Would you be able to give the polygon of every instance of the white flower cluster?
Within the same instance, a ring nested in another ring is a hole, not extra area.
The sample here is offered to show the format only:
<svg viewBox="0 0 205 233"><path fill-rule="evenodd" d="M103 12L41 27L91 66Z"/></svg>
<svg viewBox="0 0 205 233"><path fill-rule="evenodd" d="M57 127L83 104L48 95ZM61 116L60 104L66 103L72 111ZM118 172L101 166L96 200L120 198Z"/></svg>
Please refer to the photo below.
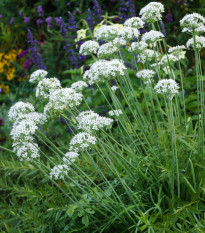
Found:
<svg viewBox="0 0 205 233"><path fill-rule="evenodd" d="M92 145L95 145L97 140L96 138L88 133L84 132L81 132L77 134L71 139L70 144L70 151L76 152L83 151L87 149L90 149L88 148Z"/></svg>
<svg viewBox="0 0 205 233"><path fill-rule="evenodd" d="M128 47L128 51L133 52L140 53L144 51L146 48L147 50L148 44L145 42L142 41L138 42L132 42L129 48Z"/></svg>
<svg viewBox="0 0 205 233"><path fill-rule="evenodd" d="M124 38L120 37L117 37L112 41L113 45L114 45L118 47L120 46L124 46L128 43L127 42Z"/></svg>
<svg viewBox="0 0 205 233"><path fill-rule="evenodd" d="M78 81L73 83L72 82L71 88L75 90L75 91L82 92L83 89L87 87L88 87L87 83L83 81Z"/></svg>
<svg viewBox="0 0 205 233"><path fill-rule="evenodd" d="M115 91L120 88L116 87L118 86L113 86L111 87L112 91L116 92Z"/></svg>
<svg viewBox="0 0 205 233"><path fill-rule="evenodd" d="M21 101L18 102L12 106L11 107L8 113L8 115L9 121L14 122L19 116L30 112L34 112L35 110L34 106L30 103L25 103Z"/></svg>
<svg viewBox="0 0 205 233"><path fill-rule="evenodd" d="M21 161L25 159L25 160L29 161L35 158L39 157L39 148L37 144L32 142L26 141L22 141L24 142L13 143L13 153L14 151L19 158L20 160Z"/></svg>
<svg viewBox="0 0 205 233"><path fill-rule="evenodd" d="M129 27L137 28L138 29L143 28L144 24L145 24L142 20L141 18L137 17L133 17L128 19L124 22L124 26Z"/></svg>
<svg viewBox="0 0 205 233"><path fill-rule="evenodd" d="M137 57L138 61L144 64L146 62L150 62L155 56L155 52L153 50L149 49L145 49L144 51L139 54L138 55ZM157 57L157 54L156 55Z"/></svg>
<svg viewBox="0 0 205 233"><path fill-rule="evenodd" d="M67 152L63 158L64 164L65 162L68 166L69 165L75 162L76 158L80 155L78 153L74 152L70 151L72 152Z"/></svg>
<svg viewBox="0 0 205 233"><path fill-rule="evenodd" d="M74 89L70 88L62 88L56 90L51 93L48 104L46 105L44 109L44 113L47 117L52 116L58 115L64 111L69 108L72 108L77 106L80 105L81 101L82 101L83 97L81 93L77 93Z"/></svg>
<svg viewBox="0 0 205 233"><path fill-rule="evenodd" d="M123 114L122 110L118 109L120 110L112 110L107 113L111 116L112 116L116 117L117 115L117 117L121 115L122 114Z"/></svg>
<svg viewBox="0 0 205 233"><path fill-rule="evenodd" d="M204 17L201 15L197 13L192 13L194 14L188 14L181 19L180 22L181 27L183 28L182 31L183 32L193 33L194 29L197 32L204 32L205 21L205 17Z"/></svg>
<svg viewBox="0 0 205 233"><path fill-rule="evenodd" d="M192 38L188 40L186 44L187 48L194 49L194 46L195 48L196 46L196 49L200 50L204 48L205 48L205 37L201 36L195 36L196 42L195 46L194 45L194 39Z"/></svg>
<svg viewBox="0 0 205 233"><path fill-rule="evenodd" d="M120 37L124 39L124 40L128 40L129 41L133 39L134 38L138 38L140 34L139 30L135 28L130 27L126 27L124 26L122 30L119 30L118 35L118 37Z"/></svg>
<svg viewBox="0 0 205 233"><path fill-rule="evenodd" d="M164 7L161 3L157 2L151 2L148 4L140 10L139 15L141 16L142 20L148 23L153 23L157 21L161 20L162 16L161 13L165 12L164 11Z"/></svg>
<svg viewBox="0 0 205 233"><path fill-rule="evenodd" d="M119 29L115 26L105 25L103 25L101 26L95 30L94 34L97 40L103 40L107 42L110 42L108 41L115 39L113 38L117 37L118 31Z"/></svg>
<svg viewBox="0 0 205 233"><path fill-rule="evenodd" d="M96 54L99 47L99 43L95 41L90 40L85 42L81 45L79 52L80 54L85 55Z"/></svg>
<svg viewBox="0 0 205 233"><path fill-rule="evenodd" d="M62 179L62 180L64 179L67 174L68 176L68 171L71 169L66 165L58 165L54 166L51 170L49 175L52 180L54 178L55 180Z"/></svg>
<svg viewBox="0 0 205 233"><path fill-rule="evenodd" d="M153 80L153 78L155 74L155 72L151 70L143 69L145 70L142 70L138 72L137 72L136 76L144 81L145 84L150 84Z"/></svg>
<svg viewBox="0 0 205 233"><path fill-rule="evenodd" d="M147 43L150 44L158 41L162 39L163 37L164 39L164 36L161 32L152 30L143 34L141 39L142 41Z"/></svg>
<svg viewBox="0 0 205 233"><path fill-rule="evenodd" d="M187 48L183 45L179 46L181 45L176 45L178 46L173 47L168 50L168 53L172 53L174 56L176 52L177 55L179 51L180 52L185 49Z"/></svg>
<svg viewBox="0 0 205 233"><path fill-rule="evenodd" d="M97 62L93 63L89 70L85 71L83 78L84 80L88 80L88 82L91 86L93 84L101 81L104 82L104 79L110 79L115 77L119 75L124 75L124 71L126 68L121 60L117 59L114 59L110 61L103 60L95 61Z"/></svg>
<svg viewBox="0 0 205 233"><path fill-rule="evenodd" d="M170 62L170 64L174 62L178 61L178 58L172 54L167 54L169 55L164 55L161 59L160 64L163 65L168 65Z"/></svg>
<svg viewBox="0 0 205 233"><path fill-rule="evenodd" d="M97 54L98 57L111 57L109 56L117 52L118 51L118 47L117 47L111 42L107 42L109 43L106 43L100 46Z"/></svg>
<svg viewBox="0 0 205 233"><path fill-rule="evenodd" d="M52 92L57 89L61 88L61 86L60 81L56 78L45 78L41 80L38 84L36 90L36 97L41 97L45 99L48 99L51 93Z"/></svg>
<svg viewBox="0 0 205 233"><path fill-rule="evenodd" d="M106 128L111 128L113 121L114 120L106 117L101 116L98 114L92 111L83 111L85 112L81 112L76 118L78 122L77 128L85 131L90 132L93 130L97 130L101 129L105 127Z"/></svg>
<svg viewBox="0 0 205 233"><path fill-rule="evenodd" d="M154 89L155 89L157 93L167 96L170 99L172 99L174 95L178 93L179 86L178 85L175 80L171 79L163 79L161 80L157 83L157 84Z"/></svg>
<svg viewBox="0 0 205 233"><path fill-rule="evenodd" d="M42 69L38 69L40 70L37 70L31 74L29 81L29 82L33 83L37 83L43 79L46 78L46 77L48 73L48 72Z"/></svg>

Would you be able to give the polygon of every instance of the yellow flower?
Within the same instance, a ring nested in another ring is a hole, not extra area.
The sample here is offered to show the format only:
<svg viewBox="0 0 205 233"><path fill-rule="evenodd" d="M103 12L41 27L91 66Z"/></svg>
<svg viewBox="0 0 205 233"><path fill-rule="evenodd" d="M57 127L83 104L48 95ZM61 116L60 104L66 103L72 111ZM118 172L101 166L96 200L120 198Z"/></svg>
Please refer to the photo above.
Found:
<svg viewBox="0 0 205 233"><path fill-rule="evenodd" d="M3 88L3 91L4 93L8 93L10 90L9 86L7 85L6 84Z"/></svg>

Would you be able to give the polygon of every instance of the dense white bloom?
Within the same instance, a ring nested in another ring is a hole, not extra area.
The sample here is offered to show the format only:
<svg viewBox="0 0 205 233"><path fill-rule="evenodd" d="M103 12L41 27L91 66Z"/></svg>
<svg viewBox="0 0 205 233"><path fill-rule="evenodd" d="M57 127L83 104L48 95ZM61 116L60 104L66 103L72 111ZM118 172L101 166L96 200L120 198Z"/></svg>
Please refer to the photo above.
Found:
<svg viewBox="0 0 205 233"><path fill-rule="evenodd" d="M10 121L14 122L17 118L18 117L23 114L29 113L30 112L34 112L35 110L34 106L30 103L25 103L21 101L18 102L12 106L11 107L8 113L8 115L9 121Z"/></svg>
<svg viewBox="0 0 205 233"><path fill-rule="evenodd" d="M35 122L26 119L21 121L17 124L15 124L10 134L13 140L19 140L24 139L25 141L25 137L30 136L34 134L35 134L36 129L38 129L38 128L35 123Z"/></svg>
<svg viewBox="0 0 205 233"><path fill-rule="evenodd" d="M46 116L44 114L36 112L29 112L31 113L22 114L18 117L17 118L14 124L15 127L17 123L18 124L21 120L25 120L32 121L36 124L38 125L40 124L44 124L46 121Z"/></svg>
<svg viewBox="0 0 205 233"><path fill-rule="evenodd" d="M92 111L83 111L85 112L81 112L76 118L78 122L77 127L79 129L85 130L85 131L89 132L93 130L98 130L105 127L106 128L111 128L113 121L114 120L106 117L101 116L98 114Z"/></svg>
<svg viewBox="0 0 205 233"><path fill-rule="evenodd" d="M120 89L116 86L112 86L111 88L113 91L117 91L115 90Z"/></svg>
<svg viewBox="0 0 205 233"><path fill-rule="evenodd" d="M72 82L71 88L75 90L76 91L77 91L81 92L84 88L88 87L87 83L83 81L78 81L73 83Z"/></svg>
<svg viewBox="0 0 205 233"><path fill-rule="evenodd" d="M49 175L51 179L54 178L56 180L60 179L64 179L65 176L68 175L68 171L71 169L66 165L58 165L54 166L51 170Z"/></svg>
<svg viewBox="0 0 205 233"><path fill-rule="evenodd" d="M99 43L95 41L90 40L85 42L81 45L79 52L80 54L85 55L89 55L94 53L95 54L96 54L99 47Z"/></svg>
<svg viewBox="0 0 205 233"><path fill-rule="evenodd" d="M44 110L44 114L47 116L58 115L67 109L68 109L68 107L72 108L77 106L80 105L81 101L82 101L83 97L81 93L77 93L74 89L70 88L62 88L52 92L49 99L49 103L45 106Z"/></svg>
<svg viewBox="0 0 205 233"><path fill-rule="evenodd" d="M88 82L91 86L93 84L101 81L104 82L104 79L110 79L115 77L121 75L121 76L125 74L124 71L126 68L121 60L117 59L114 59L110 61L103 60L95 61L97 62L93 63L89 70L85 71L84 76L83 74L83 79L88 80Z"/></svg>
<svg viewBox="0 0 205 233"><path fill-rule="evenodd" d="M129 41L133 39L134 38L138 38L140 34L139 30L135 28L129 27L123 27L123 29L118 31L118 37L122 37L124 39Z"/></svg>
<svg viewBox="0 0 205 233"><path fill-rule="evenodd" d="M195 36L196 42L196 49L200 49L199 50L203 48L205 48L205 37L201 36ZM194 39L192 38L188 40L186 44L187 48L191 48L194 49Z"/></svg>
<svg viewBox="0 0 205 233"><path fill-rule="evenodd" d="M108 57L113 54L117 52L118 51L118 47L117 47L111 42L107 42L109 43L106 43L100 46L97 54L98 57Z"/></svg>
<svg viewBox="0 0 205 233"><path fill-rule="evenodd" d="M180 24L183 29L182 28L182 32L186 32L191 33L195 30L195 31L200 32L200 30L204 31L205 19L203 16L197 13L192 13L194 14L188 14L185 16L180 20Z"/></svg>
<svg viewBox="0 0 205 233"><path fill-rule="evenodd" d="M81 132L77 134L71 139L70 144L70 151L72 151L76 152L83 151L87 149L89 149L90 146L96 144L97 139L93 136L88 133L84 132Z"/></svg>
<svg viewBox="0 0 205 233"><path fill-rule="evenodd" d="M139 42L132 42L128 50L128 51L133 52L140 53L143 52L146 48L147 50L148 44L145 42L141 41Z"/></svg>
<svg viewBox="0 0 205 233"><path fill-rule="evenodd" d="M175 52L179 52L187 48L183 45L179 46L181 45L176 45L178 46L173 47L168 50L168 52L174 54Z"/></svg>
<svg viewBox="0 0 205 233"><path fill-rule="evenodd" d="M21 142L22 141L13 143L13 153L14 151L19 158L20 160L21 161L25 159L25 160L29 161L40 156L39 153L39 148L37 144L32 142L25 141Z"/></svg>
<svg viewBox="0 0 205 233"><path fill-rule="evenodd" d="M56 78L45 78L41 80L38 84L36 90L36 97L41 97L45 99L48 99L51 93L55 90L61 88L61 86L60 81Z"/></svg>
<svg viewBox="0 0 205 233"><path fill-rule="evenodd" d="M139 78L141 78L144 82L146 84L150 84L153 80L152 78L154 77L155 73L154 71L145 69L146 70L142 70L138 72L137 72L136 76Z"/></svg>
<svg viewBox="0 0 205 233"><path fill-rule="evenodd" d="M117 37L118 31L119 29L115 26L105 25L103 25L97 29L96 30L94 33L95 36L97 40L103 40L107 42L110 42L108 41L115 39L113 38Z"/></svg>
<svg viewBox="0 0 205 233"><path fill-rule="evenodd" d="M174 62L178 61L178 58L172 54L168 54L170 55L164 55L161 59L160 63L162 64L160 65L169 65L169 61L170 63L170 64Z"/></svg>
<svg viewBox="0 0 205 233"><path fill-rule="evenodd" d="M164 7L161 3L157 2L151 2L148 4L140 10L139 15L142 16L142 20L148 23L153 23L157 21L161 20L162 17L161 13L165 12L164 11Z"/></svg>
<svg viewBox="0 0 205 233"><path fill-rule="evenodd" d="M163 37L164 39L164 36L161 32L152 30L143 34L141 40L147 43L153 43L162 39Z"/></svg>
<svg viewBox="0 0 205 233"><path fill-rule="evenodd" d="M122 114L123 114L122 110L112 110L107 113L111 116L117 116L117 117L121 115Z"/></svg>
<svg viewBox="0 0 205 233"><path fill-rule="evenodd" d="M37 83L43 79L46 78L46 77L48 73L48 72L42 69L38 69L40 70L37 70L31 74L29 81L29 82L33 83Z"/></svg>
<svg viewBox="0 0 205 233"><path fill-rule="evenodd" d="M205 25L201 25L195 29L195 31L197 34L201 34L205 32Z"/></svg>
<svg viewBox="0 0 205 233"><path fill-rule="evenodd" d="M171 79L161 79L163 80L159 80L159 81L155 87L154 89L155 89L157 93L162 94L166 96L170 99L172 99L174 95L178 93L179 86L178 85L175 80Z"/></svg>
<svg viewBox="0 0 205 233"><path fill-rule="evenodd" d="M125 39L121 37L117 37L112 41L113 45L114 45L118 47L121 46L125 46L127 43Z"/></svg>
<svg viewBox="0 0 205 233"><path fill-rule="evenodd" d="M63 160L66 164L70 164L74 163L76 159L79 155L78 153L74 152L70 151L72 152L67 152L63 158Z"/></svg>
<svg viewBox="0 0 205 233"><path fill-rule="evenodd" d="M145 49L142 53L138 54L137 58L139 62L143 63L144 64L146 62L150 62L155 56L155 52L153 50L149 49ZM157 57L157 54L156 55Z"/></svg>
<svg viewBox="0 0 205 233"><path fill-rule="evenodd" d="M138 29L143 28L144 24L145 24L142 20L141 18L137 17L133 17L128 19L124 22L124 26L129 27L137 28Z"/></svg>

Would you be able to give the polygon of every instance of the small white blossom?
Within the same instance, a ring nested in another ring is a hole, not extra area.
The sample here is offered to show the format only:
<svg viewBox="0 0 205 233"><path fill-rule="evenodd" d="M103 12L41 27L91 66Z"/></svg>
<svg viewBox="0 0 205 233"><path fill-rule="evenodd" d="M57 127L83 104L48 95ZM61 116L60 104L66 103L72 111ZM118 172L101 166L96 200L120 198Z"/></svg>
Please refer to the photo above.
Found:
<svg viewBox="0 0 205 233"><path fill-rule="evenodd" d="M90 148L90 146L94 145L95 144L96 144L97 139L93 136L88 133L84 132L81 132L77 134L71 139L70 144L70 151L72 151L76 152L83 151Z"/></svg>
<svg viewBox="0 0 205 233"><path fill-rule="evenodd" d="M127 43L125 39L121 37L117 37L112 41L110 42L114 43L112 44L118 47L121 46L125 46Z"/></svg>
<svg viewBox="0 0 205 233"><path fill-rule="evenodd" d="M143 22L141 18L137 17L133 17L128 19L124 22L124 26L129 27L137 28L138 29L143 28L143 27L145 23L146 22Z"/></svg>
<svg viewBox="0 0 205 233"><path fill-rule="evenodd" d="M48 73L46 70L40 69L38 70L37 70L31 74L29 81L29 82L33 83L37 83L43 79L46 78L46 77Z"/></svg>
<svg viewBox="0 0 205 233"><path fill-rule="evenodd" d="M103 40L107 42L110 42L108 41L115 39L113 38L117 37L118 31L119 29L115 26L106 25L102 25L102 26L95 30L94 33L95 36L97 40Z"/></svg>
<svg viewBox="0 0 205 233"><path fill-rule="evenodd" d="M25 159L25 160L29 161L40 156L39 153L39 148L37 144L32 142L25 141L21 142L22 141L13 143L12 148L13 146L13 153L14 151L19 158L20 160L21 161Z"/></svg>
<svg viewBox="0 0 205 233"><path fill-rule="evenodd" d="M118 35L118 37L120 37L124 39L129 41L133 39L134 38L138 38L140 34L139 30L135 28L127 27L124 26L122 30L119 30Z"/></svg>
<svg viewBox="0 0 205 233"><path fill-rule="evenodd" d="M120 89L116 86L112 86L111 88L114 92L118 89Z"/></svg>
<svg viewBox="0 0 205 233"><path fill-rule="evenodd" d="M85 112L81 112L76 118L78 122L77 127L79 129L86 130L84 131L90 132L93 130L97 130L101 129L105 127L106 128L111 128L113 121L114 120L106 117L101 116L98 114L92 111L83 111Z"/></svg>
<svg viewBox="0 0 205 233"><path fill-rule="evenodd" d="M138 42L132 42L129 48L128 47L128 51L133 52L140 53L144 51L146 48L147 50L148 44L145 42L142 41Z"/></svg>
<svg viewBox="0 0 205 233"><path fill-rule="evenodd" d="M75 152L70 151L72 152L67 152L63 158L63 160L65 163L70 165L70 164L74 163L77 157L79 157L79 154Z"/></svg>
<svg viewBox="0 0 205 233"><path fill-rule="evenodd" d="M167 96L170 99L172 99L174 95L178 93L179 86L178 85L175 80L171 79L163 79L161 80L157 83L157 84L154 89L155 89L157 93Z"/></svg>
<svg viewBox="0 0 205 233"><path fill-rule="evenodd" d="M139 15L142 16L142 20L148 23L153 23L157 21L160 21L162 18L161 12L162 14L164 11L164 5L160 4L162 3L156 2L151 2L148 4L140 10Z"/></svg>
<svg viewBox="0 0 205 233"><path fill-rule="evenodd" d="M155 73L154 71L145 69L146 70L142 70L138 72L137 72L136 76L144 81L145 84L150 84L153 80L153 76L154 78Z"/></svg>
<svg viewBox="0 0 205 233"><path fill-rule="evenodd" d="M195 36L196 42L196 46L195 44L196 49L201 50L203 48L205 48L205 37L201 36ZM194 49L194 39L192 38L188 40L186 44L187 48Z"/></svg>
<svg viewBox="0 0 205 233"><path fill-rule="evenodd" d="M76 91L81 92L84 88L88 87L87 83L83 81L78 81L74 83L72 83L71 88L75 90Z"/></svg>
<svg viewBox="0 0 205 233"><path fill-rule="evenodd" d="M117 117L121 115L122 114L123 114L122 110L112 110L107 113L111 116L117 116Z"/></svg>
<svg viewBox="0 0 205 233"><path fill-rule="evenodd" d="M111 42L107 42L109 43L106 43L100 46L97 54L98 57L110 57L110 56L118 51L118 47L117 47Z"/></svg>
<svg viewBox="0 0 205 233"><path fill-rule="evenodd" d="M45 99L48 99L51 93L55 90L61 88L61 86L60 81L56 78L45 78L41 80L38 84L36 90L36 97L41 97Z"/></svg>
<svg viewBox="0 0 205 233"><path fill-rule="evenodd" d="M142 41L147 43L150 44L158 41L162 39L163 37L164 39L164 36L161 32L152 30L148 32L147 32L142 35Z"/></svg>
<svg viewBox="0 0 205 233"><path fill-rule="evenodd" d="M9 121L14 122L20 115L25 114L30 112L34 112L35 110L34 106L30 103L25 103L21 101L18 102L12 106L11 107L8 113L8 115Z"/></svg>
<svg viewBox="0 0 205 233"><path fill-rule="evenodd" d="M69 175L68 174L68 171L71 169L66 165L58 165L54 166L51 170L49 175L52 180L54 178L56 180L60 179L64 180L65 176Z"/></svg>
<svg viewBox="0 0 205 233"><path fill-rule="evenodd" d="M99 43L95 41L90 40L85 42L81 45L79 52L80 54L85 55L96 54L99 47Z"/></svg>
<svg viewBox="0 0 205 233"><path fill-rule="evenodd" d="M179 60L178 59L178 58L172 54L168 54L170 55L164 55L161 59L160 63L162 64L160 65L169 65L169 63L173 63Z"/></svg>
<svg viewBox="0 0 205 233"><path fill-rule="evenodd" d="M155 56L155 52L153 50L149 49L145 49L142 53L138 54L137 58L139 62L143 63L144 64L146 62L150 62ZM157 57L157 54L156 55Z"/></svg>
<svg viewBox="0 0 205 233"><path fill-rule="evenodd" d="M183 45L179 46L181 45L176 45L178 46L173 47L168 50L168 52L174 54L176 51L177 53L185 49L187 48Z"/></svg>
<svg viewBox="0 0 205 233"><path fill-rule="evenodd" d="M15 127L17 123L18 124L21 120L25 120L32 121L36 124L39 125L43 125L46 121L46 116L44 114L36 112L29 112L31 113L22 114L17 118L14 124Z"/></svg>
<svg viewBox="0 0 205 233"><path fill-rule="evenodd" d="M205 22L205 18L201 15L197 13L192 13L194 14L188 14L181 19L180 21L180 25L182 28L182 32L184 32L193 33L194 30L198 32L204 31Z"/></svg>

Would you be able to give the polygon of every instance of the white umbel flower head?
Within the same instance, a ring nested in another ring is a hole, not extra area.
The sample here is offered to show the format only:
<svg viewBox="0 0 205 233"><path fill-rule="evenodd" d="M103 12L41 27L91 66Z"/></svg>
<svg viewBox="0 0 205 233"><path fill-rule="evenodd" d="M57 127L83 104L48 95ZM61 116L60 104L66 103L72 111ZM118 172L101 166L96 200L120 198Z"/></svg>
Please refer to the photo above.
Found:
<svg viewBox="0 0 205 233"><path fill-rule="evenodd" d="M98 115L100 114L95 113L92 111L84 111L86 112L81 112L76 118L78 122L77 127L79 129L81 129L85 131L90 132L94 130L98 130L104 128L111 128L113 121L114 120L106 117L105 117Z"/></svg>
<svg viewBox="0 0 205 233"><path fill-rule="evenodd" d="M113 86L111 87L112 91L116 92L115 91L120 88L116 87L118 86Z"/></svg>
<svg viewBox="0 0 205 233"><path fill-rule="evenodd" d="M97 28L94 32L94 34L97 40L103 40L107 42L110 42L108 41L115 39L113 38L117 37L118 31L119 29L115 26L105 25L100 26L98 29Z"/></svg>
<svg viewBox="0 0 205 233"><path fill-rule="evenodd" d="M46 78L46 77L48 73L46 70L40 69L38 70L37 70L31 74L29 81L29 82L37 84L35 83L37 83L43 79Z"/></svg>
<svg viewBox="0 0 205 233"><path fill-rule="evenodd" d="M67 152L63 158L63 160L65 163L69 165L75 162L76 158L79 157L79 154L75 152L74 152L70 151L72 152Z"/></svg>
<svg viewBox="0 0 205 233"><path fill-rule="evenodd" d="M132 42L129 48L128 47L128 51L133 52L140 53L144 51L146 48L147 50L148 44L145 42L142 41L138 42Z"/></svg>
<svg viewBox="0 0 205 233"><path fill-rule="evenodd" d="M141 16L142 20L148 23L153 23L161 20L162 16L162 14L164 11L164 5L160 4L162 3L156 2L151 2L148 4L140 10L139 15Z"/></svg>
<svg viewBox="0 0 205 233"><path fill-rule="evenodd" d="M87 55L96 54L99 47L99 43L95 41L90 40L85 42L81 45L79 52L81 54L85 56Z"/></svg>
<svg viewBox="0 0 205 233"><path fill-rule="evenodd" d="M154 71L145 69L146 70L142 70L138 72L137 72L136 76L144 81L145 84L150 84L153 80L153 76L154 78L155 73Z"/></svg>
<svg viewBox="0 0 205 233"><path fill-rule="evenodd" d="M43 113L33 112L29 112L31 113L22 114L17 118L14 124L14 126L20 122L21 120L25 120L32 121L37 125L43 125L46 121L46 117Z"/></svg>
<svg viewBox="0 0 205 233"><path fill-rule="evenodd" d="M154 60L155 54L154 50L149 49L145 49L142 53L138 54L137 58L139 62L143 63L152 61L153 58ZM157 54L156 55L157 57Z"/></svg>
<svg viewBox="0 0 205 233"><path fill-rule="evenodd" d="M39 148L37 144L32 142L24 141L20 142L13 143L12 148L13 146L13 152L15 152L18 157L21 160L19 161L25 160L29 161L40 156L39 153Z"/></svg>
<svg viewBox="0 0 205 233"><path fill-rule="evenodd" d="M160 64L163 65L169 65L169 62L171 64L179 60L178 59L178 58L172 54L167 54L169 55L164 55L161 59Z"/></svg>
<svg viewBox="0 0 205 233"><path fill-rule="evenodd" d="M196 49L201 50L201 49L205 48L205 37L201 36L195 36L196 42L196 46L195 44ZM192 38L188 40L186 44L187 48L192 49L194 49L194 39Z"/></svg>
<svg viewBox="0 0 205 233"><path fill-rule="evenodd" d="M68 171L71 169L66 165L58 165L54 166L51 170L49 175L51 179L55 178L53 179L57 180L59 179L64 180L65 176L69 175L68 174Z"/></svg>
<svg viewBox="0 0 205 233"><path fill-rule="evenodd" d="M44 110L44 114L48 117L50 116L54 116L59 115L69 108L67 107L72 108L77 107L81 102L83 98L82 94L81 93L77 93L74 89L70 88L63 88L56 90L50 94L49 103L45 106Z"/></svg>
<svg viewBox="0 0 205 233"><path fill-rule="evenodd" d="M180 21L180 25L182 28L182 32L193 33L194 30L198 32L200 32L200 30L204 31L205 22L205 18L201 15L197 13L192 13L194 14L188 14L181 19Z"/></svg>
<svg viewBox="0 0 205 233"><path fill-rule="evenodd" d="M128 43L127 42L124 38L120 37L117 37L112 41L113 45L114 45L118 47L120 46L124 46Z"/></svg>
<svg viewBox="0 0 205 233"><path fill-rule="evenodd" d="M83 151L87 149L90 149L90 146L95 145L97 140L96 138L88 133L84 132L81 132L77 134L71 139L70 144L70 151L78 152Z"/></svg>
<svg viewBox="0 0 205 233"><path fill-rule="evenodd" d="M140 34L139 30L135 28L130 27L126 27L124 26L122 30L119 30L118 35L118 37L120 37L128 41L132 40L134 38L138 38Z"/></svg>
<svg viewBox="0 0 205 233"><path fill-rule="evenodd" d="M48 99L51 93L55 90L61 88L61 86L60 81L56 78L45 78L41 80L38 84L36 90L36 97L40 97L46 99Z"/></svg>
<svg viewBox="0 0 205 233"><path fill-rule="evenodd" d="M145 23L146 22L143 22L141 18L137 17L133 17L128 19L124 22L124 26L127 27L131 27L136 28L138 29L143 28L143 27Z"/></svg>
<svg viewBox="0 0 205 233"><path fill-rule="evenodd" d="M152 30L148 32L147 32L142 35L142 39L141 39L142 41L147 43L150 44L158 41L162 39L163 37L164 39L164 36L161 32Z"/></svg>
<svg viewBox="0 0 205 233"><path fill-rule="evenodd" d="M187 48L183 45L178 45L174 47L173 47L168 50L168 53L170 53L176 56L175 53L178 54L178 52L180 52L186 49Z"/></svg>
<svg viewBox="0 0 205 233"><path fill-rule="evenodd" d="M113 117L118 117L122 114L123 114L122 110L118 109L120 110L112 110L108 112L109 115Z"/></svg>
<svg viewBox="0 0 205 233"><path fill-rule="evenodd" d="M98 57L109 57L114 54L117 53L118 49L119 48L115 46L112 42L107 42L109 43L106 43L100 46L97 54Z"/></svg>
<svg viewBox="0 0 205 233"><path fill-rule="evenodd" d="M35 110L34 106L30 103L25 103L21 101L18 102L12 106L11 107L8 113L8 115L9 121L13 122L19 117L24 114L31 112L34 112Z"/></svg>
<svg viewBox="0 0 205 233"><path fill-rule="evenodd" d="M126 68L121 60L117 59L114 59L110 61L103 60L95 61L97 62L93 63L89 70L85 71L84 76L83 74L83 79L88 81L88 82L91 86L92 84L105 81L105 79L111 79L117 76L122 76L125 74L124 71Z"/></svg>
<svg viewBox="0 0 205 233"><path fill-rule="evenodd" d="M71 88L78 92L82 92L83 89L87 87L88 87L87 83L83 81L79 81L72 83Z"/></svg>
<svg viewBox="0 0 205 233"><path fill-rule="evenodd" d="M171 79L161 79L163 80L159 80L159 81L155 87L156 88L154 88L157 93L167 96L170 100L174 97L174 95L178 93L179 86L178 85L175 80Z"/></svg>

